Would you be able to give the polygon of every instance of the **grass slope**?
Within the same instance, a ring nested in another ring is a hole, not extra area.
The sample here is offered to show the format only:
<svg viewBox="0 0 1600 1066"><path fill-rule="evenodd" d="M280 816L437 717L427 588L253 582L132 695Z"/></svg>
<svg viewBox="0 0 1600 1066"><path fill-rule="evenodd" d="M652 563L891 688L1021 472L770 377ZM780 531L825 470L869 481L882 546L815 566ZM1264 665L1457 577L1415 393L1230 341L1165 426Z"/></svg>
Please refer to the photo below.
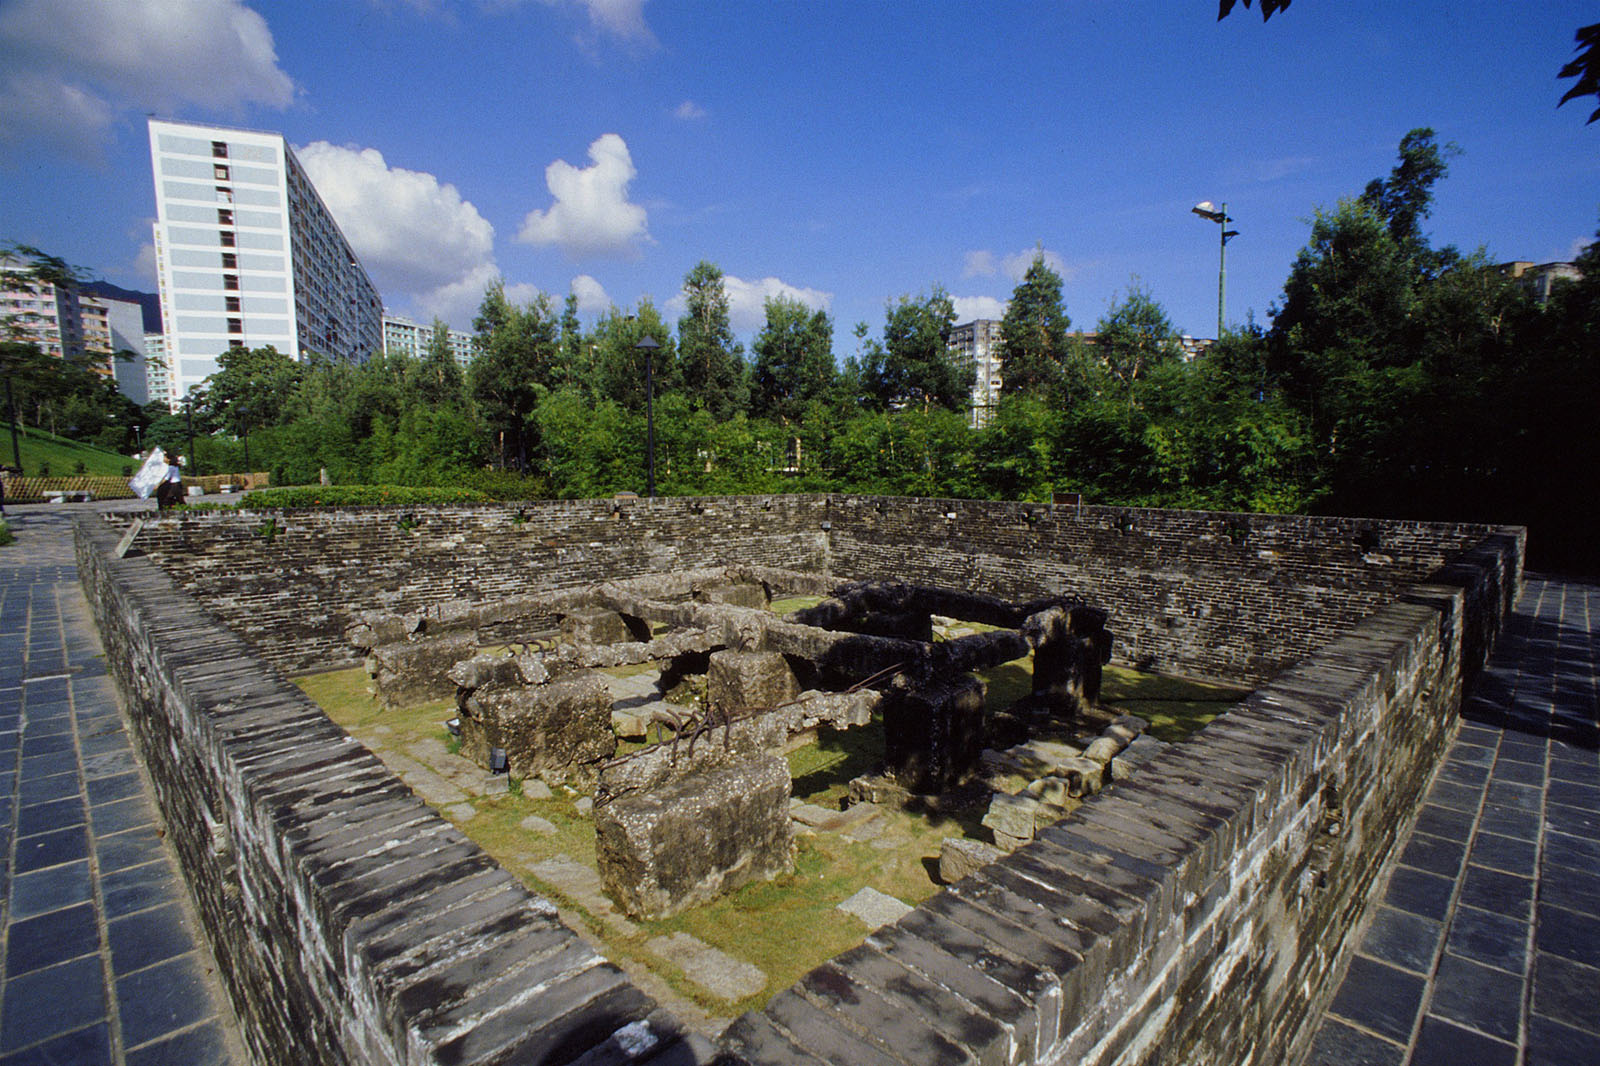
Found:
<svg viewBox="0 0 1600 1066"><path fill-rule="evenodd" d="M130 457L64 438L36 428L24 427L18 433L24 476L44 476L65 477L80 474L117 477L128 476L137 468L136 462ZM11 425L0 420L0 464L12 466ZM77 469L80 461L85 469Z"/></svg>

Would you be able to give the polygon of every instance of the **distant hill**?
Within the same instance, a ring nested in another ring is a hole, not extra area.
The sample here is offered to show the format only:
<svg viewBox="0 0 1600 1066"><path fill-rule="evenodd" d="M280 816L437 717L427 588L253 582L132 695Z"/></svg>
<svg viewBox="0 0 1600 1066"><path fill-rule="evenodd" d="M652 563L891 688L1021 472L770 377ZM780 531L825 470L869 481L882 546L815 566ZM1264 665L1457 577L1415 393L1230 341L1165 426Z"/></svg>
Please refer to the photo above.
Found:
<svg viewBox="0 0 1600 1066"><path fill-rule="evenodd" d="M121 301L141 304L144 333L161 333L162 328L159 299L159 295L135 290L129 290L105 281L93 281L81 285L82 291Z"/></svg>

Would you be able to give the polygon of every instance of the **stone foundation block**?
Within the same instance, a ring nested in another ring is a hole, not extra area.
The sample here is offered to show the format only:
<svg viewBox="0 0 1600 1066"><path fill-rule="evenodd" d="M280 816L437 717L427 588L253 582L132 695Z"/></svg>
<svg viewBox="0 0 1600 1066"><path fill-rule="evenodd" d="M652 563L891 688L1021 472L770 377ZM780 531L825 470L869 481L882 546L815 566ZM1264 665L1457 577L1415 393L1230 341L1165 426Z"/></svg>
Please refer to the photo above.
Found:
<svg viewBox="0 0 1600 1066"><path fill-rule="evenodd" d="M939 874L940 880L946 884L951 884L1002 857L1005 853L998 848L982 842L965 838L944 838L940 851Z"/></svg>
<svg viewBox="0 0 1600 1066"><path fill-rule="evenodd" d="M715 713L732 713L752 708L773 709L797 696L801 690L798 681L784 656L776 652L722 650L710 654L707 675L707 703Z"/></svg>
<svg viewBox="0 0 1600 1066"><path fill-rule="evenodd" d="M471 633L457 633L414 641L385 644L374 649L371 658L377 695L384 706L391 709L449 697L456 693L456 683L448 676L457 663L473 658L477 651L476 636Z"/></svg>
<svg viewBox="0 0 1600 1066"><path fill-rule="evenodd" d="M760 609L766 609L770 602L765 588L761 584L740 582L708 586L698 591L696 598L702 602Z"/></svg>
<svg viewBox="0 0 1600 1066"><path fill-rule="evenodd" d="M575 609L561 617L561 631L564 642L582 645L589 644L599 645L651 640L651 636L648 624L607 609L595 607Z"/></svg>
<svg viewBox="0 0 1600 1066"><path fill-rule="evenodd" d="M977 769L984 744L984 683L969 674L948 684L935 684L914 693L889 693L883 701L885 732L885 758L887 774L912 792L923 794L941 793L962 784Z"/></svg>
<svg viewBox="0 0 1600 1066"><path fill-rule="evenodd" d="M487 769L492 748L505 749L511 774L522 777L538 775L555 782L592 775L596 763L613 755L617 744L611 723L611 697L604 680L599 674L583 671L564 676L545 685L506 687L490 686L476 690L461 703L462 753Z"/></svg>
<svg viewBox="0 0 1600 1066"><path fill-rule="evenodd" d="M787 763L779 757L752 753L736 764L681 777L650 791L623 794L594 810L598 871L608 894L632 918L663 918L757 879L768 879L792 869L793 830L789 810L791 784Z"/></svg>

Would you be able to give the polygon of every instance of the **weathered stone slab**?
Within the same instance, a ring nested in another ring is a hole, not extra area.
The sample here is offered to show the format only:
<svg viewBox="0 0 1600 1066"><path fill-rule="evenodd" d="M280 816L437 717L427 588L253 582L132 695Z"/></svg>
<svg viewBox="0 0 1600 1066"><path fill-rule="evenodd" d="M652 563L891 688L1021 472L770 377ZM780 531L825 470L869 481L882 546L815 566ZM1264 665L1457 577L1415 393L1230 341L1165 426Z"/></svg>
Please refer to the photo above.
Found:
<svg viewBox="0 0 1600 1066"><path fill-rule="evenodd" d="M374 648L371 656L372 672L378 697L386 707L395 708L449 697L455 694L456 684L448 674L458 662L472 658L477 653L477 639L471 632L450 634L420 640L387 644Z"/></svg>
<svg viewBox="0 0 1600 1066"><path fill-rule="evenodd" d="M998 834L1003 834L1012 839L1028 840L1033 837L1040 803L1035 797L1024 795L1015 796L1004 793L994 793L989 807L981 823Z"/></svg>
<svg viewBox="0 0 1600 1066"><path fill-rule="evenodd" d="M594 809L598 871L608 893L629 916L665 917L755 879L769 878L792 868L793 829L789 813L790 782L787 762L776 756L752 752L737 763L685 776L649 790L625 793Z"/></svg>
<svg viewBox="0 0 1600 1066"><path fill-rule="evenodd" d="M898 899L870 887L866 886L837 905L836 909L849 913L860 919L870 928L874 929L894 922L912 910L909 905Z"/></svg>
<svg viewBox="0 0 1600 1066"><path fill-rule="evenodd" d="M698 590L695 598L705 603L726 604L744 607L766 609L770 602L764 585L752 582L730 582L705 586Z"/></svg>
<svg viewBox="0 0 1600 1066"><path fill-rule="evenodd" d="M561 617L561 629L563 641L580 645L595 644L602 645L637 641L646 642L650 640L649 625L640 626L637 619L630 620L620 613L600 607L575 607Z"/></svg>
<svg viewBox="0 0 1600 1066"><path fill-rule="evenodd" d="M707 704L714 713L735 713L751 709L775 709L800 694L800 687L785 657L780 653L768 651L737 651L726 649L711 653L707 673Z"/></svg>
<svg viewBox="0 0 1600 1066"><path fill-rule="evenodd" d="M951 884L1002 857L1005 853L998 848L982 842L965 838L947 838L942 841L938 876L943 883Z"/></svg>
<svg viewBox="0 0 1600 1066"><path fill-rule="evenodd" d="M598 762L614 754L617 741L611 725L611 697L602 677L590 671L565 675L545 685L479 688L461 702L462 753L484 768L489 768L491 749L500 748L506 751L510 773L523 777L541 775L554 783L594 774Z"/></svg>
<svg viewBox="0 0 1600 1066"><path fill-rule="evenodd" d="M678 932L664 937L656 937L646 942L646 950L678 967L690 981L719 999L733 1001L757 994L766 987L767 977L758 967L728 955L687 933Z"/></svg>
<svg viewBox="0 0 1600 1066"><path fill-rule="evenodd" d="M725 726L718 724L696 737L682 737L635 751L604 765L600 770L596 790L596 798L603 805L613 797L655 788L675 778L742 762L747 755L778 751L782 747L785 734L782 716L768 714L738 719Z"/></svg>

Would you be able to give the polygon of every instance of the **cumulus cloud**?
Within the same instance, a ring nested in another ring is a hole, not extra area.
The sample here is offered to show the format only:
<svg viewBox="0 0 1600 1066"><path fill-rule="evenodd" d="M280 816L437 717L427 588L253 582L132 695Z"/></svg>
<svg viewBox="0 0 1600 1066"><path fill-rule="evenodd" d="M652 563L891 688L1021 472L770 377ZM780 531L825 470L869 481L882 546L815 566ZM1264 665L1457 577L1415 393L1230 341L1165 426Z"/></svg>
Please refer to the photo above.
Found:
<svg viewBox="0 0 1600 1066"><path fill-rule="evenodd" d="M622 136L608 132L594 141L587 150L592 165L581 169L563 160L556 160L545 169L546 183L554 201L548 211L533 210L526 217L517 239L528 244L558 246L572 259L600 256L639 258L640 244L650 242L645 207L627 201L628 185L637 174Z"/></svg>
<svg viewBox="0 0 1600 1066"><path fill-rule="evenodd" d="M673 113L676 118L687 121L702 119L706 117L707 113L705 109L691 100L686 99L675 108Z"/></svg>
<svg viewBox="0 0 1600 1066"><path fill-rule="evenodd" d="M643 13L644 0L571 0L586 10L592 27L597 31L639 44L654 45L657 41L645 21Z"/></svg>
<svg viewBox="0 0 1600 1066"><path fill-rule="evenodd" d="M962 278L992 276L998 273L999 269L994 252L985 250L976 250L965 253L965 261Z"/></svg>
<svg viewBox="0 0 1600 1066"><path fill-rule="evenodd" d="M1011 254L999 256L988 250L977 250L965 252L963 278L997 276L1003 274L1014 282L1020 282L1036 256L1042 255L1047 266L1067 280L1075 272L1070 269L1061 255L1048 249L1030 248Z"/></svg>
<svg viewBox="0 0 1600 1066"><path fill-rule="evenodd" d="M475 310L486 286L498 275L493 253L494 229L452 184L442 183L432 174L389 166L378 150L318 142L295 150L309 177L380 290L404 295L427 311L458 322Z"/></svg>
<svg viewBox="0 0 1600 1066"><path fill-rule="evenodd" d="M748 280L724 274L724 290L728 298L730 327L737 334L757 333L765 324L765 302L780 295L797 301L815 310L830 311L833 294L812 288L792 285L775 277ZM670 317L682 315L686 310L686 300L680 292L666 302L664 309Z"/></svg>
<svg viewBox="0 0 1600 1066"><path fill-rule="evenodd" d="M957 323L964 323L980 319L998 320L1003 319L1008 302L987 296L952 297Z"/></svg>
<svg viewBox="0 0 1600 1066"><path fill-rule="evenodd" d="M579 312L598 314L604 313L611 305L611 301L603 287L594 277L585 274L575 276L571 281L570 290L577 298L577 308Z"/></svg>
<svg viewBox="0 0 1600 1066"><path fill-rule="evenodd" d="M250 103L285 109L294 101L295 83L278 65L273 38L265 20L238 0L119 0L113 3L62 3L58 0L11 0L0 12L0 141L37 139L78 156L96 155L113 120L127 111L171 112L190 104L213 109L238 109Z"/></svg>

